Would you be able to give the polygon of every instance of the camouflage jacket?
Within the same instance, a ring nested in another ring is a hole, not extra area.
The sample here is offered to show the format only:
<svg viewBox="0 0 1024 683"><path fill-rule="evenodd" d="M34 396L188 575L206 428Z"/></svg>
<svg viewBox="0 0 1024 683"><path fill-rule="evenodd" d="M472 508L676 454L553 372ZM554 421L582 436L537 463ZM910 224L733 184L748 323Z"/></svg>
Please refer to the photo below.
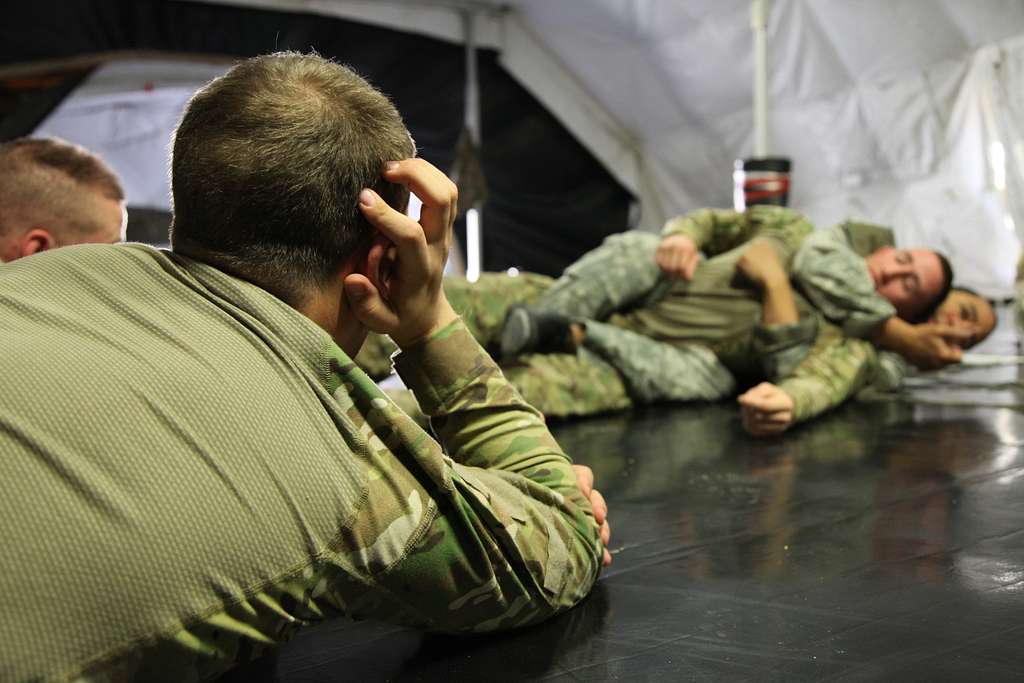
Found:
<svg viewBox="0 0 1024 683"><path fill-rule="evenodd" d="M814 230L805 217L789 208L757 205L742 213L729 210L701 209L671 220L664 226L663 235L682 234L689 235L703 252L713 256L757 237L767 236L784 245L792 257L788 262L791 277L798 288L824 317L808 354L798 367L777 383L794 399L796 421L805 421L835 407L863 389L887 391L897 388L912 369L898 354L880 351L862 338L895 313L891 304L877 294L862 259L879 247L892 244L892 232L885 228L848 221L827 230Z"/></svg>
<svg viewBox="0 0 1024 683"><path fill-rule="evenodd" d="M886 234L891 244L892 231L862 223L847 222L826 230L814 230L805 217L793 210L784 207L755 205L743 213L730 210L701 209L671 220L664 226L663 235L682 234L691 237L701 250L711 257L757 237L769 236L784 244L790 259L786 261L793 283L828 321L840 326L846 335L865 339L886 320L896 314L893 305L878 294L863 258L883 244L877 238Z"/></svg>
<svg viewBox="0 0 1024 683"><path fill-rule="evenodd" d="M571 465L534 409L525 404L459 321L397 357L397 368L432 420L440 444L405 416L320 328L271 294L201 263L139 245L91 245L58 250L9 265L0 272L0 340L5 388L0 394L0 539L0 591L6 616L0 621L0 680L202 680L266 651L307 621L336 615L390 620L444 632L486 631L528 625L569 607L587 595L599 571L601 546L590 507L577 488Z"/></svg>

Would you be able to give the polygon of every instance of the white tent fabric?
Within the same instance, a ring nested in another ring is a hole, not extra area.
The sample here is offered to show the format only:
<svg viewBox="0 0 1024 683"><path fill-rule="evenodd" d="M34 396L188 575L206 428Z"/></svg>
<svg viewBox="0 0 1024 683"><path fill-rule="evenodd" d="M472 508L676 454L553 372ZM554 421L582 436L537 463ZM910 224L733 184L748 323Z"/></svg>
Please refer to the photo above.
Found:
<svg viewBox="0 0 1024 683"><path fill-rule="evenodd" d="M35 134L56 136L83 145L96 152L110 164L123 180L128 205L168 210L170 206L169 179L169 146L172 132L189 98L199 87L226 70L228 65L173 61L123 61L106 63L97 69L37 127Z"/></svg>
<svg viewBox="0 0 1024 683"><path fill-rule="evenodd" d="M823 227L848 216L896 226L899 242L938 246L950 255L961 283L998 297L1011 295L1024 211L1024 94L1009 85L1024 77L1024 3L1015 0L773 0L769 23L771 152L794 159L790 204ZM732 161L752 154L752 48L748 0L590 0L586 2L447 0L221 0L230 3L338 16L457 41L463 39L460 12L474 12L477 43L499 50L504 67L551 110L642 203L642 227L655 230L666 217L701 206L730 205ZM82 90L90 104L70 100L41 127L100 149L127 178L133 204L166 206L165 169L135 167L144 156L134 154L144 138L163 152L169 129L190 89L207 77L197 72L192 83L146 76L157 88L139 92L139 72L100 71ZM119 124L86 123L106 137L101 145L66 134L68 117L86 122L104 98ZM93 81L113 80L125 76L123 102ZM158 119L166 126L164 133L154 133Z"/></svg>

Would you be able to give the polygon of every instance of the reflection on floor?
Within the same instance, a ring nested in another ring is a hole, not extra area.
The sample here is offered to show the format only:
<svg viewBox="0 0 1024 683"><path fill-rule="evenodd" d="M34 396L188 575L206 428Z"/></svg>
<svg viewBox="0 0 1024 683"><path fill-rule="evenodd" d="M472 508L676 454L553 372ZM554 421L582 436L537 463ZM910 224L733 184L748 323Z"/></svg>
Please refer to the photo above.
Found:
<svg viewBox="0 0 1024 683"><path fill-rule="evenodd" d="M333 621L306 629L270 661L237 672L231 679L400 681L529 680L606 681L857 679L862 680L1010 680L1024 676L1024 480L1024 417L1019 366L959 368L916 379L900 399L851 404L778 440L758 441L743 434L733 405L663 406L629 414L558 425L556 435L576 460L592 465L610 506L615 560L585 604L544 626L501 636L467 639L432 636L386 625ZM1016 333L1007 319L979 352L1017 354Z"/></svg>

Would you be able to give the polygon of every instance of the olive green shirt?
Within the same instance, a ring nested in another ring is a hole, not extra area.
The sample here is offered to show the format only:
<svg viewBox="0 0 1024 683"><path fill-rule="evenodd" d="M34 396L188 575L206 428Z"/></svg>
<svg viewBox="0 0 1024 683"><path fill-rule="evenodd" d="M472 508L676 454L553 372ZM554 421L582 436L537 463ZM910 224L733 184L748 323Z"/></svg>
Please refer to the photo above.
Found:
<svg viewBox="0 0 1024 683"><path fill-rule="evenodd" d="M584 598L598 575L602 548L589 505L578 490L570 463L533 409L524 403L459 321L397 358L398 369L429 415L443 447L402 413L318 326L267 292L196 261L140 245L86 245L52 251L0 268L0 349L4 389L0 394L0 597L5 607L0 626L0 680L190 680L210 678L286 639L302 622L334 615L381 618L447 632L495 630L537 622Z"/></svg>

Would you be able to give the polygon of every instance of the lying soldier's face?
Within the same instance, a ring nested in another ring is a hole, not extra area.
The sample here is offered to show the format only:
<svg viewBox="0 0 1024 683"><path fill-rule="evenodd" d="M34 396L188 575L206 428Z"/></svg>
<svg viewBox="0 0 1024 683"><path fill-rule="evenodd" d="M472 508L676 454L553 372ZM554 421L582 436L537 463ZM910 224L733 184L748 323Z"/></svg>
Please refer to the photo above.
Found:
<svg viewBox="0 0 1024 683"><path fill-rule="evenodd" d="M892 247L883 247L870 255L866 260L869 271L875 283L877 292L893 304L900 318L912 320L929 306L939 295L943 287L943 269L938 254L930 249L896 249Z"/></svg>
<svg viewBox="0 0 1024 683"><path fill-rule="evenodd" d="M954 289L948 295L932 316L929 321L960 329L974 331L973 336L961 346L966 349L973 346L983 340L995 328L996 318L993 307L987 300L980 296L970 292Z"/></svg>

